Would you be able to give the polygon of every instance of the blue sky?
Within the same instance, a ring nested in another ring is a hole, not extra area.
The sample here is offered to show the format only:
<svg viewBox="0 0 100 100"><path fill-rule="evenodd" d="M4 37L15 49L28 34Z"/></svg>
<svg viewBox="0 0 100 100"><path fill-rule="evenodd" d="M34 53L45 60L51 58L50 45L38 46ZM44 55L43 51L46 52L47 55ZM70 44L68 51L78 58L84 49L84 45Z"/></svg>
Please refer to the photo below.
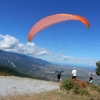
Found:
<svg viewBox="0 0 100 100"><path fill-rule="evenodd" d="M99 13L100 7L100 0L71 0L0 0L0 49L7 51L16 52L22 54L24 54L43 59L49 61L59 62L63 63L80 64L95 65L96 62L100 60L100 53L99 55L100 49L100 11ZM59 23L48 27L43 30L37 34L30 44L27 40L27 36L29 31L33 25L41 19L47 16L55 14L61 14L59 13L74 14L79 15L84 17L88 20L90 24L90 28L88 30L84 24L78 21L71 21Z"/></svg>

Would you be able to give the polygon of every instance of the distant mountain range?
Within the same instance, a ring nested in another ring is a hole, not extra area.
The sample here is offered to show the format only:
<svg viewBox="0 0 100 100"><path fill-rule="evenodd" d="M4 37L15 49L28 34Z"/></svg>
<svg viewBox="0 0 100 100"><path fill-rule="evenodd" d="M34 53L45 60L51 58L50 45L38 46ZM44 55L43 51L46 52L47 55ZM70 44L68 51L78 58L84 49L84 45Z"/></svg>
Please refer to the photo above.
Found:
<svg viewBox="0 0 100 100"><path fill-rule="evenodd" d="M30 56L27 56L22 54L17 54L18 53L6 52L6 51L0 50L0 61L1 63L7 64L13 67L22 67L17 65L17 63L20 63L20 64L25 64L25 65L27 64L27 66L30 66L31 64L34 64L34 65L41 65L41 66L46 66L52 63L50 63L44 60L38 59L37 58L31 57ZM28 65L29 63L30 65ZM18 62L16 63L16 62ZM33 66L33 65L32 65Z"/></svg>
<svg viewBox="0 0 100 100"><path fill-rule="evenodd" d="M32 57L20 54L9 52L5 52L7 51L0 50L0 64L2 64L10 67L13 68L18 71L24 73L33 77L47 79L47 78L39 74L41 73L38 72L42 72L42 70L40 70L48 67L52 66L54 65L44 60L39 59Z"/></svg>

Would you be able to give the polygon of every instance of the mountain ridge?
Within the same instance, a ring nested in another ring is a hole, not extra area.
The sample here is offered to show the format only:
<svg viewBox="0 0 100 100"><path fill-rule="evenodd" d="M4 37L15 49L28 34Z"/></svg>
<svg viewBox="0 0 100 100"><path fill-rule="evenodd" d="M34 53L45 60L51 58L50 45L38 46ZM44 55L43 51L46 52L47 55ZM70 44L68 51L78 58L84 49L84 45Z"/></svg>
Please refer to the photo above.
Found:
<svg viewBox="0 0 100 100"><path fill-rule="evenodd" d="M41 75L39 75L40 73L39 72L42 68L52 66L52 64L44 60L36 58L21 54L11 52L7 52L2 50L0 50L0 63L4 65L9 66L11 68L13 68L18 71L22 73L24 73L30 76L35 77L40 77L38 78L42 79L40 78L45 79L47 80L47 78Z"/></svg>

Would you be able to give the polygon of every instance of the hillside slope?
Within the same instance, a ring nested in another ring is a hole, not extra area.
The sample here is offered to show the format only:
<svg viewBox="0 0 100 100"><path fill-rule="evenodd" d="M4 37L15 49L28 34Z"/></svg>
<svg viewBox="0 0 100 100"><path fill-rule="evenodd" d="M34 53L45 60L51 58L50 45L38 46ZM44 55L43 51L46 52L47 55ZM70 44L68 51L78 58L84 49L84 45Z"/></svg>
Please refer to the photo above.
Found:
<svg viewBox="0 0 100 100"><path fill-rule="evenodd" d="M50 77L46 74L45 75L45 71L47 74L48 69L54 68L52 67L56 65L54 65L44 60L39 59L32 57L30 57L28 56L15 53L3 51L4 50L0 50L0 64L7 66L16 70L29 76L34 77L41 79L47 80L50 79L46 77L46 76Z"/></svg>
<svg viewBox="0 0 100 100"><path fill-rule="evenodd" d="M3 76L13 76L26 77L32 78L32 77L20 72L13 68L7 67L9 66L1 65L0 63L0 75Z"/></svg>

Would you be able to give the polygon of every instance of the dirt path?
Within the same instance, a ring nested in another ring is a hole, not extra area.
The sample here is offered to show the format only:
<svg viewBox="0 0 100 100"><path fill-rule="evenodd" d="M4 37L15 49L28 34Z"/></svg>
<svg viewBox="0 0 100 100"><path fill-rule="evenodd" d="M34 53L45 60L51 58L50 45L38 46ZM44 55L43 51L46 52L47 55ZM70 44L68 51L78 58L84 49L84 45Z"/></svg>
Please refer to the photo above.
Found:
<svg viewBox="0 0 100 100"><path fill-rule="evenodd" d="M18 96L24 96L24 94L27 98L29 95L37 94L43 92L45 92L56 89L59 89L59 84L55 83L56 82L45 81L33 79L25 78L16 77L12 76L11 77L7 76L0 76L0 100L6 100L8 99L7 98L5 99L5 97L9 97L10 97L10 98L14 96L16 98ZM8 100L11 100L9 98ZM14 99L17 100L19 99ZM31 99L34 100L36 99ZM20 98L19 100L21 100Z"/></svg>

